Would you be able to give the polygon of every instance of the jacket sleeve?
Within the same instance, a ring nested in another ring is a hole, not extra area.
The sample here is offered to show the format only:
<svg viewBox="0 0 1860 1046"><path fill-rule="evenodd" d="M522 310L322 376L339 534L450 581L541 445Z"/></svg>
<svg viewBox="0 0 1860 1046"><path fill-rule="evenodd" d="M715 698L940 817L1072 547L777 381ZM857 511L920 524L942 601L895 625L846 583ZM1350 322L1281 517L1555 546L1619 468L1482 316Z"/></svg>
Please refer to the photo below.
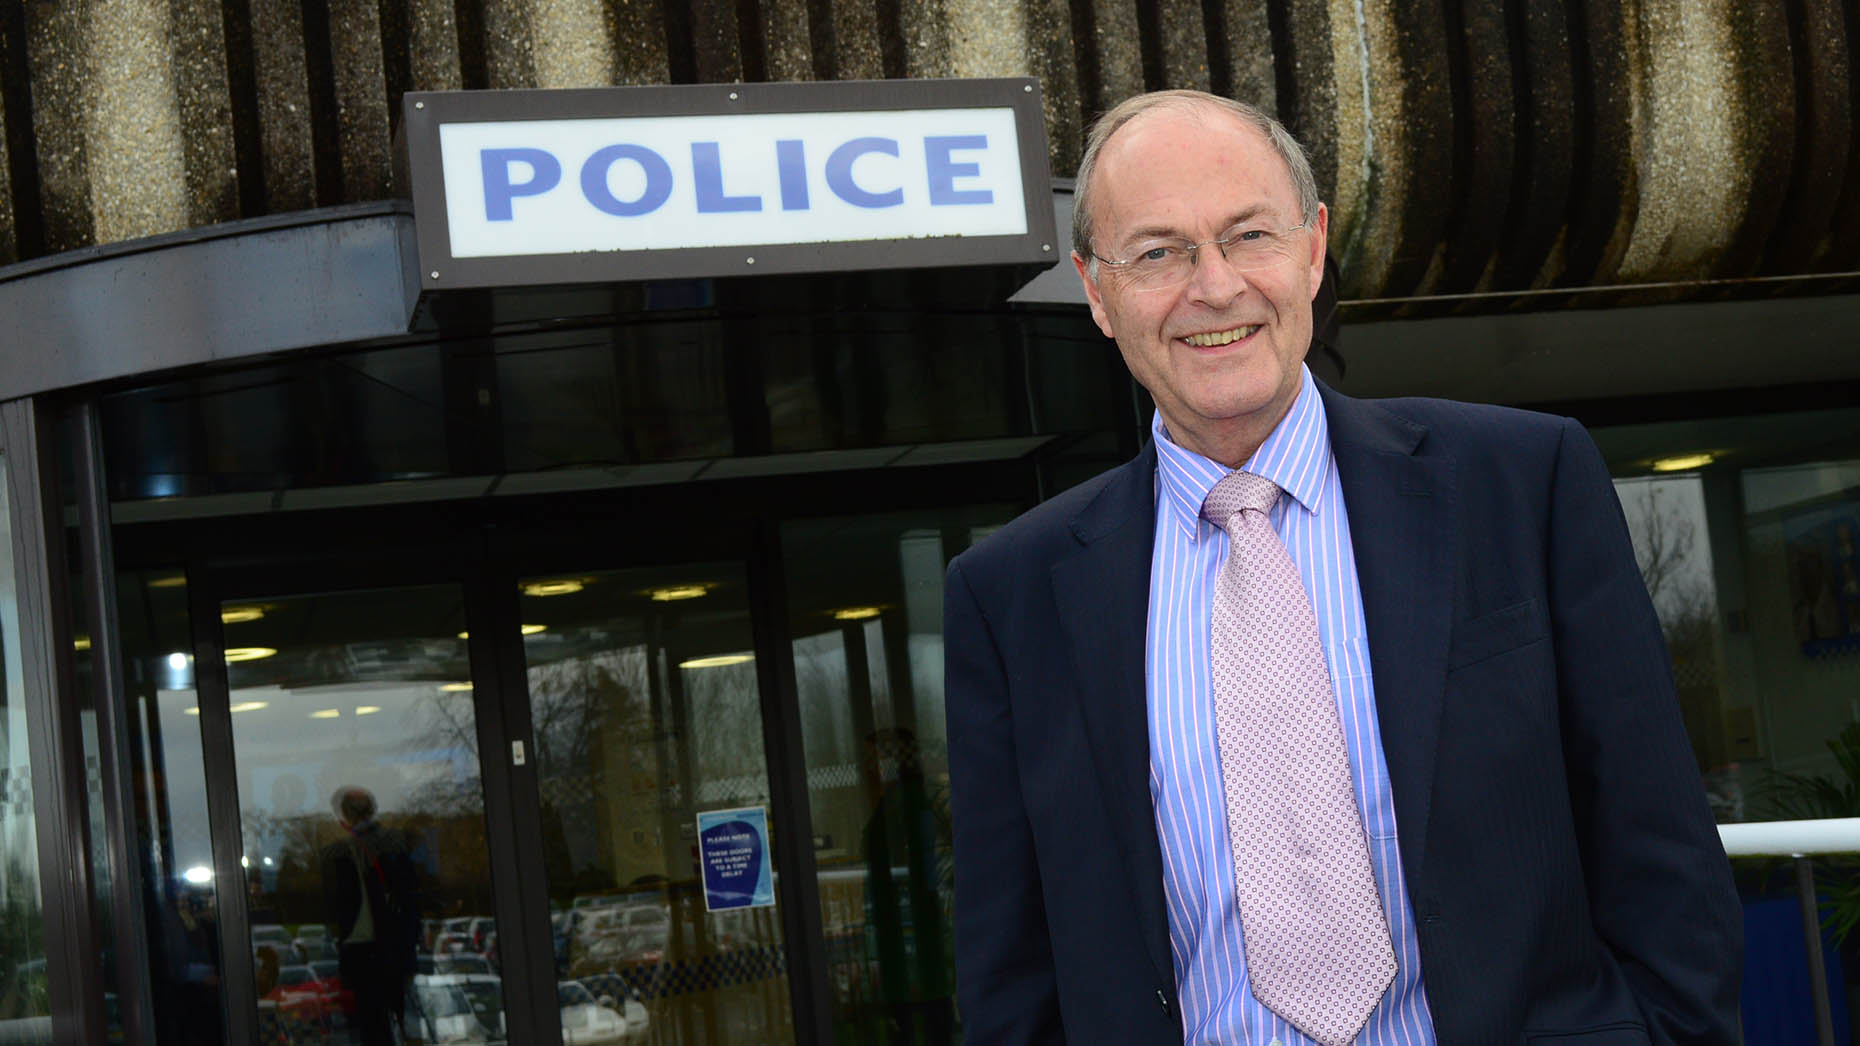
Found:
<svg viewBox="0 0 1860 1046"><path fill-rule="evenodd" d="M1021 792L1008 676L997 640L962 571L960 559L950 566L946 580L944 633L946 702L955 846L955 948L958 995L967 1042L986 1045L1064 1042L1048 923L1034 839Z"/></svg>
<svg viewBox="0 0 1860 1046"><path fill-rule="evenodd" d="M1663 634L1637 567L1621 507L1599 452L1581 426L1565 421L1552 485L1547 555L1565 754L1572 805L1595 929L1632 986L1653 1043L1736 1043L1742 953L1741 910L1681 718Z"/></svg>

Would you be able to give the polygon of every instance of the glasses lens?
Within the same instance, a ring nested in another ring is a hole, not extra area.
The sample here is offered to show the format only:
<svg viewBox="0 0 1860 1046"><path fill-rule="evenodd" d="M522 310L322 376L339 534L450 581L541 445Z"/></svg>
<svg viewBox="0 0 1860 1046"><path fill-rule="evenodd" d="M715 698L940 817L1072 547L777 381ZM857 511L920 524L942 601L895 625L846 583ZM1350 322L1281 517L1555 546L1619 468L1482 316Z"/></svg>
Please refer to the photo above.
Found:
<svg viewBox="0 0 1860 1046"><path fill-rule="evenodd" d="M1130 266L1133 284L1144 289L1172 286L1186 279L1192 271L1193 263L1191 252L1182 246L1163 246L1150 248L1136 255Z"/></svg>

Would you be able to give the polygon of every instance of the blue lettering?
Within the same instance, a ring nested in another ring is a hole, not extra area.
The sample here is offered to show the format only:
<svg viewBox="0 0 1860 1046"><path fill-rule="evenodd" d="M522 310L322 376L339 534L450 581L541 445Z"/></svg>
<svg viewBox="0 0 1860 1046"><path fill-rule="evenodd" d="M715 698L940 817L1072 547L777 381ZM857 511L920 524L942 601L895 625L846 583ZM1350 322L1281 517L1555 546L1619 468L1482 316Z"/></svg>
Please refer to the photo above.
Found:
<svg viewBox="0 0 1860 1046"><path fill-rule="evenodd" d="M693 142L691 148L698 213L760 211L762 207L760 197L752 195L734 197L725 195L723 189L719 142Z"/></svg>
<svg viewBox="0 0 1860 1046"><path fill-rule="evenodd" d="M868 153L881 153L895 157L899 155L898 143L893 139L874 137L852 139L837 147L829 157L825 171L828 186L840 198L853 205L868 208L880 208L900 205L904 201L901 189L875 193L867 191L855 183L852 176L852 168L855 160Z"/></svg>
<svg viewBox="0 0 1860 1046"><path fill-rule="evenodd" d="M481 149L481 164L487 221L513 221L512 201L515 197L540 195L559 184L561 172L559 161L551 154L543 150L530 148ZM530 179L521 183L513 183L510 178L510 166L513 162L524 163L530 168Z"/></svg>
<svg viewBox="0 0 1860 1046"><path fill-rule="evenodd" d="M931 136L925 138L930 204L935 205L989 204L993 202L992 189L959 190L954 187L955 178L979 176L979 165L974 163L953 163L950 154L956 150L984 149L988 146L985 135L967 135L963 136Z"/></svg>
<svg viewBox="0 0 1860 1046"><path fill-rule="evenodd" d="M776 146L779 182L783 210L806 210L810 206L803 140L777 140Z"/></svg>
<svg viewBox="0 0 1860 1046"><path fill-rule="evenodd" d="M632 217L650 213L664 204L671 194L673 179L670 167L660 155L648 148L631 144L617 144L602 148L591 155L581 168L581 184L583 193L590 203L605 213L621 217ZM646 185L639 198L631 202L618 200L608 186L608 175L612 165L622 160L630 160L638 164L646 176Z"/></svg>

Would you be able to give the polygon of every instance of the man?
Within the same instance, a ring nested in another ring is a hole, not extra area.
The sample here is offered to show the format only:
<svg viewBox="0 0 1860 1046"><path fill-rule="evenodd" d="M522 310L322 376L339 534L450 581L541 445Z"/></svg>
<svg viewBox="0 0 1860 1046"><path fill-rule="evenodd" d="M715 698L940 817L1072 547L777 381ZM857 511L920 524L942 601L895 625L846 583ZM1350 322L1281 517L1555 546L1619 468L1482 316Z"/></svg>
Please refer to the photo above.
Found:
<svg viewBox="0 0 1860 1046"><path fill-rule="evenodd" d="M341 984L355 999L351 1022L363 1046L384 1046L398 1040L394 1032L401 1027L408 987L413 974L420 915L415 875L405 838L376 822L376 799L366 788L347 786L336 791L331 803L344 837L324 848L321 857L322 887L332 932L337 943Z"/></svg>
<svg viewBox="0 0 1860 1046"><path fill-rule="evenodd" d="M1134 460L1038 507L952 563L946 588L946 678L956 846L958 994L971 1043L1666 1043L1734 1043L1741 931L1736 899L1679 717L1662 641L1606 471L1586 433L1566 419L1436 401L1357 402L1316 383L1305 369L1329 223L1298 145L1265 115L1210 95L1170 91L1124 102L1093 129L1078 176L1074 256L1095 320L1157 403L1152 443Z"/></svg>

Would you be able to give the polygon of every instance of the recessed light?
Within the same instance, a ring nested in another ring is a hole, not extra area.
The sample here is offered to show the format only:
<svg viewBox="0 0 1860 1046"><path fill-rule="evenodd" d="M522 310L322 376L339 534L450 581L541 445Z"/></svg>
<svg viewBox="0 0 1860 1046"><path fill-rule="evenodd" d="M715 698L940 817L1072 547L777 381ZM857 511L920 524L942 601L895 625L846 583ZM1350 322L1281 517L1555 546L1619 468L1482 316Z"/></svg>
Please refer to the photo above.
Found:
<svg viewBox="0 0 1860 1046"><path fill-rule="evenodd" d="M1653 471L1662 472L1687 471L1703 468L1716 460L1716 454L1712 452L1702 452L1693 454L1675 456L1654 460L1650 466Z"/></svg>
<svg viewBox="0 0 1860 1046"><path fill-rule="evenodd" d="M319 710L309 713L309 717L315 719L332 719L339 718L341 714L340 709L334 708L328 708Z"/></svg>
<svg viewBox="0 0 1860 1046"><path fill-rule="evenodd" d="M275 648L261 647L236 647L226 649L223 656L226 663L234 663L258 660L275 656L278 652Z"/></svg>
<svg viewBox="0 0 1860 1046"><path fill-rule="evenodd" d="M203 885L213 880L213 873L211 869L204 866L197 865L186 869L183 873L183 878L192 885Z"/></svg>
<svg viewBox="0 0 1860 1046"><path fill-rule="evenodd" d="M362 716L375 714L381 711L380 706L358 706L354 711L355 716Z"/></svg>
<svg viewBox="0 0 1860 1046"><path fill-rule="evenodd" d="M80 651L86 651L91 649L92 643L90 638L86 636L79 636L74 639L73 644L74 649Z"/></svg>
<svg viewBox="0 0 1860 1046"><path fill-rule="evenodd" d="M189 657L185 653L179 652L174 652L169 655L167 659L169 668L174 671L184 671L188 665Z"/></svg>
<svg viewBox="0 0 1860 1046"><path fill-rule="evenodd" d="M726 666L740 664L754 660L754 655L747 653L717 655L688 659L680 662L678 667L689 669Z"/></svg>
<svg viewBox="0 0 1860 1046"><path fill-rule="evenodd" d="M473 690L473 684L468 681L464 682L453 682L440 685L438 689L442 692L467 692Z"/></svg>
<svg viewBox="0 0 1860 1046"><path fill-rule="evenodd" d="M536 597L546 597L570 594L582 591L584 587L584 580L569 578L527 582L522 585L522 592L526 595Z"/></svg>
<svg viewBox="0 0 1860 1046"><path fill-rule="evenodd" d="M262 606L254 605L223 606L220 617L223 623L228 624L249 622L261 619L265 614L265 610Z"/></svg>
<svg viewBox="0 0 1860 1046"><path fill-rule="evenodd" d="M186 587L186 575L170 575L152 580L147 584L152 588L171 588Z"/></svg>
<svg viewBox="0 0 1860 1046"><path fill-rule="evenodd" d="M268 707L268 702L260 701L248 701L231 705L229 710L234 713L260 710Z"/></svg>
<svg viewBox="0 0 1860 1046"><path fill-rule="evenodd" d="M533 635L546 631L548 626L541 624L524 624L520 626L521 634L526 636Z"/></svg>
<svg viewBox="0 0 1860 1046"><path fill-rule="evenodd" d="M708 583L696 583L681 585L663 586L649 589L645 592L652 600L662 602L680 601L704 597L716 585Z"/></svg>
<svg viewBox="0 0 1860 1046"><path fill-rule="evenodd" d="M878 606L856 606L840 608L832 611L831 615L835 620L848 621L866 620L880 616L882 608Z"/></svg>

